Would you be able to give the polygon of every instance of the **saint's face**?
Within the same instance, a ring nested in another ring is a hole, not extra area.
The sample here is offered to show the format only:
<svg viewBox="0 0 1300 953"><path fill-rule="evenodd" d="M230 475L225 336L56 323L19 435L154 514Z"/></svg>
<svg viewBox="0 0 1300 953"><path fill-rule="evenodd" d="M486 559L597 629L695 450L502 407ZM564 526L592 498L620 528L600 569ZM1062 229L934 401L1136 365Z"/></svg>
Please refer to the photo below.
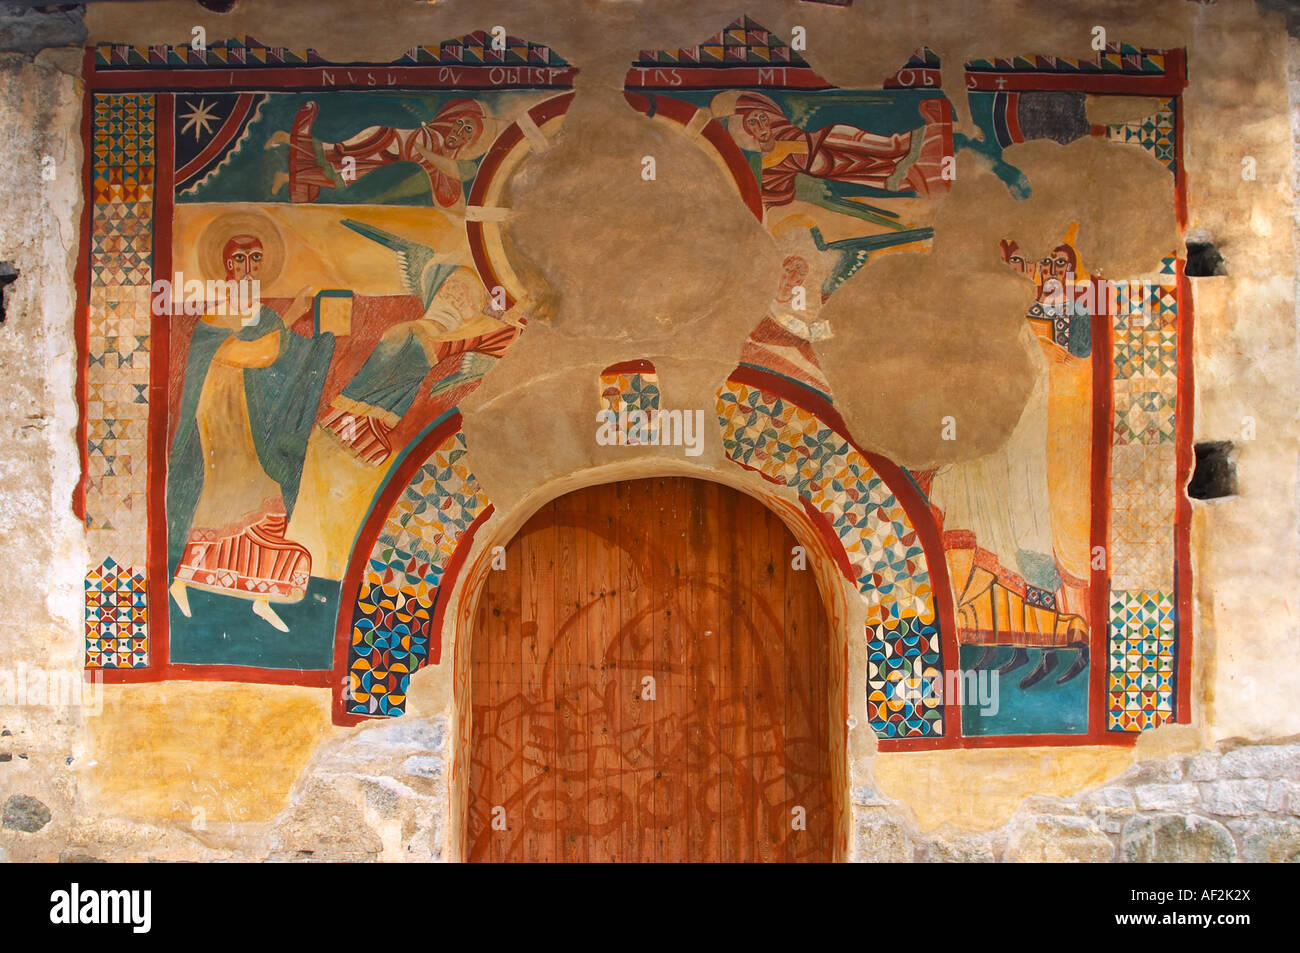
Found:
<svg viewBox="0 0 1300 953"><path fill-rule="evenodd" d="M795 288L802 286L809 272L809 266L806 260L798 255L790 255L785 258L782 264L783 269L776 296L778 302L787 303L792 300Z"/></svg>
<svg viewBox="0 0 1300 953"><path fill-rule="evenodd" d="M261 242L253 236L237 236L228 243L225 263L228 279L238 281L259 278L264 253Z"/></svg>
<svg viewBox="0 0 1300 953"><path fill-rule="evenodd" d="M1074 268L1074 257L1070 249L1065 246L1058 246L1041 264L1042 270L1045 276L1061 281L1065 281L1072 276Z"/></svg>
<svg viewBox="0 0 1300 953"><path fill-rule="evenodd" d="M480 131L478 124L469 118L463 117L455 119L444 141L446 147L449 152L454 152L462 146L470 144L476 140Z"/></svg>
<svg viewBox="0 0 1300 953"><path fill-rule="evenodd" d="M762 150L767 152L773 145L775 140L769 117L764 111L750 111L745 114L743 121L743 126L745 130L759 145Z"/></svg>
<svg viewBox="0 0 1300 953"><path fill-rule="evenodd" d="M458 317L461 324L469 322L480 313L480 301L475 292L474 284L468 279L455 274L445 282L437 292L435 299L450 308Z"/></svg>
<svg viewBox="0 0 1300 953"><path fill-rule="evenodd" d="M1001 245L1002 259L1010 268L1018 273L1032 278L1036 277L1039 271L1039 264L1028 260L1024 255L1015 241L1003 241Z"/></svg>

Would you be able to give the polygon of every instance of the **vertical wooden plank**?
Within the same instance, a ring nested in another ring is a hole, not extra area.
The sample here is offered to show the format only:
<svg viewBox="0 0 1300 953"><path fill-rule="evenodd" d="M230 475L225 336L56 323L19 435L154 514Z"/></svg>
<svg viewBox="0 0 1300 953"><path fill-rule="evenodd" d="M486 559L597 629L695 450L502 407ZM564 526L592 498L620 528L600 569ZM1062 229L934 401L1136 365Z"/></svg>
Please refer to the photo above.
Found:
<svg viewBox="0 0 1300 953"><path fill-rule="evenodd" d="M672 628L671 604L673 595L671 566L676 541L672 525L672 504L668 480L660 478L650 481L650 505L652 512L654 547L651 553L653 640L652 657L655 697L651 705L655 745L654 778L654 826L653 845L654 859L659 862L674 860L667 853L667 829L671 824L669 797L669 788L672 782L667 769L671 741L665 716L671 709L670 677Z"/></svg>
<svg viewBox="0 0 1300 953"><path fill-rule="evenodd" d="M620 582L618 605L620 632L618 651L618 686L620 697L620 737L625 767L621 787L626 807L622 835L622 856L623 861L653 860L654 810L653 785L654 763L653 703L642 699L642 677L652 674L653 639L651 557L653 542L648 521L645 492L649 481L629 481L619 484Z"/></svg>
<svg viewBox="0 0 1300 953"><path fill-rule="evenodd" d="M756 663L754 770L756 780L755 801L756 841L759 859L766 862L785 861L785 832L791 827L785 786L786 682L786 594L791 585L789 551L794 541L780 518L755 501L750 503L762 520L763 535L756 534L756 543L761 540L759 574L762 582L755 593L763 609L755 639Z"/></svg>
<svg viewBox="0 0 1300 953"><path fill-rule="evenodd" d="M694 557L701 529L696 521L702 515L697 511L693 481L676 478L672 494L677 503L678 543L676 548L675 575L673 666L673 712L675 720L671 765L675 783L671 790L674 821L676 853L674 860L685 862L690 860L691 829L690 824L691 791L696 781L690 750L698 719L692 703L691 658L703 636L695 610Z"/></svg>
<svg viewBox="0 0 1300 953"><path fill-rule="evenodd" d="M493 656L498 692L496 709L498 720L498 742L501 747L502 766L499 773L498 802L505 810L506 830L498 833L498 861L514 861L522 859L518 848L527 822L523 808L522 719L520 665L520 617L522 568L518 559L520 547L516 544L513 555L507 550L505 568L489 569L496 598L491 610L500 641Z"/></svg>
<svg viewBox="0 0 1300 953"><path fill-rule="evenodd" d="M698 862L708 859L710 822L708 808L713 792L706 789L714 779L716 759L713 754L712 721L710 714L712 662L719 629L716 608L716 592L712 585L712 566L716 566L717 484L704 481L687 481L686 486L690 504L688 543L684 565L689 637L685 647L683 673L685 687L684 704L688 716L685 726L685 800L686 860Z"/></svg>
<svg viewBox="0 0 1300 953"><path fill-rule="evenodd" d="M815 621L824 614L810 569L809 576L802 584L792 588L787 605L787 677L789 681L789 704L786 715L790 733L787 749L787 789L793 802L806 809L807 831L790 833L788 856L790 860L812 860L825 858L821 847L832 819L825 798L830 785L823 783L826 731L829 716L824 672L819 671L828 657L825 636Z"/></svg>
<svg viewBox="0 0 1300 953"><path fill-rule="evenodd" d="M652 572L654 583L654 639L655 699L653 703L655 734L655 788L656 860L679 861L686 850L683 823L684 800L682 796L683 772L681 658L685 623L681 595L681 561L686 522L679 480L659 479L654 482L655 537Z"/></svg>
<svg viewBox="0 0 1300 953"><path fill-rule="evenodd" d="M617 681L611 662L617 625L613 610L618 586L619 563L616 536L617 495L612 485L602 485L586 490L588 525L588 595L591 599L586 630L588 677L588 729L586 735L590 749L588 760L590 776L586 809L591 861L609 862L618 860L621 854L621 788L619 774L622 763L617 734Z"/></svg>
<svg viewBox="0 0 1300 953"><path fill-rule="evenodd" d="M550 663L556 712L555 728L556 790L554 806L556 830L556 854L560 861L580 860L575 831L571 827L574 804L581 788L580 767L573 764L574 736L582 727L575 723L572 693L575 687L572 671L572 629L576 607L575 596L578 582L575 546L575 531L571 519L572 500L566 496L555 501L556 581L554 592L554 614L555 632Z"/></svg>
<svg viewBox="0 0 1300 953"><path fill-rule="evenodd" d="M809 722L817 758L816 792L818 807L818 822L816 827L809 823L809 831L817 834L810 860L827 861L833 859L835 826L836 822L831 780L830 733L832 723L838 716L832 716L831 666L831 639L825 608L814 580L810 578L803 588L809 653L815 664L812 669L813 697L813 708Z"/></svg>
<svg viewBox="0 0 1300 953"><path fill-rule="evenodd" d="M787 693L784 717L786 727L785 762L787 812L796 807L803 807L807 825L806 830L795 830L786 824L785 855L790 862L804 859L812 840L819 806L815 802L812 780L805 759L812 724L815 719L814 705L810 697L809 662L807 655L807 634L802 608L807 588L806 580L803 585L792 585L786 595L785 648L786 681Z"/></svg>
<svg viewBox="0 0 1300 953"><path fill-rule="evenodd" d="M518 545L507 546L507 560L518 559L521 571L520 673L522 704L524 711L520 740L521 782L526 792L521 808L526 829L521 844L521 859L528 862L554 861L555 857L553 831L539 827L539 818L549 817L554 794L554 702L545 686L545 663L554 630L554 532L551 507L543 507L541 520L533 519L517 538Z"/></svg>
<svg viewBox="0 0 1300 953"><path fill-rule="evenodd" d="M484 591L476 616L474 633L475 643L472 648L470 687L474 729L471 747L470 785L471 807L468 813L472 826L469 836L469 860L474 861L486 861L491 859L490 809L494 788L492 773L495 769L497 753L491 749L492 736L481 729L493 709L489 682L491 645L495 638L495 631L488 621L489 615L485 607L490 594Z"/></svg>
<svg viewBox="0 0 1300 953"><path fill-rule="evenodd" d="M741 750L738 735L738 703L740 674L737 670L735 653L748 617L746 584L748 573L742 569L747 561L743 551L745 541L734 533L738 524L740 496L734 492L724 496L720 512L719 532L725 547L722 561L729 593L727 601L726 629L719 641L718 654L718 777L719 791L717 800L718 858L720 862L735 862L742 858L740 840L741 836L736 809L738 767L736 762Z"/></svg>

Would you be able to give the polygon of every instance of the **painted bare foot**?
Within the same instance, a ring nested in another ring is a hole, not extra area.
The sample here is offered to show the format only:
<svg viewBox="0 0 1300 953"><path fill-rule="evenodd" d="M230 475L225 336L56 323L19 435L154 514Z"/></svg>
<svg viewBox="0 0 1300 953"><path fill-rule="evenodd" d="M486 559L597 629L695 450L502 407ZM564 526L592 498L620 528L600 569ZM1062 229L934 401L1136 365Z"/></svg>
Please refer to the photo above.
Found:
<svg viewBox="0 0 1300 953"><path fill-rule="evenodd" d="M181 613L187 618L191 617L191 611L188 600L188 593L186 583L180 579L176 579L168 590Z"/></svg>
<svg viewBox="0 0 1300 953"><path fill-rule="evenodd" d="M272 194L279 193L289 182L289 173L284 171L277 171L272 179L271 190Z"/></svg>
<svg viewBox="0 0 1300 953"><path fill-rule="evenodd" d="M277 146L290 144L290 133L286 130L278 130L270 136L264 147L268 149Z"/></svg>
<svg viewBox="0 0 1300 953"><path fill-rule="evenodd" d="M270 605L268 599L254 599L252 607L254 614L265 620L269 624L278 630L287 633L289 630L288 626L283 622Z"/></svg>

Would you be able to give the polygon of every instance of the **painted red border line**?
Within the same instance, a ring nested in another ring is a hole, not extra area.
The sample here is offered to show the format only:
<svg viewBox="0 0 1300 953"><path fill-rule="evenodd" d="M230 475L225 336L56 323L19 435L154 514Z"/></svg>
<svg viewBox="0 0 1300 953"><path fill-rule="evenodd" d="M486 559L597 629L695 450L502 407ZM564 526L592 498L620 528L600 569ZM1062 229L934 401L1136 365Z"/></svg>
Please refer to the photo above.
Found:
<svg viewBox="0 0 1300 953"><path fill-rule="evenodd" d="M481 206L485 195L501 164L524 136L517 123L513 122L497 138L482 160L476 173L467 202L471 206ZM489 288L503 286L486 251L482 222L466 220L466 235L472 259L485 287ZM528 114L538 127L567 112L575 94L570 91L543 101L528 109ZM507 291L507 309L516 303Z"/></svg>
<svg viewBox="0 0 1300 953"><path fill-rule="evenodd" d="M1176 611L1175 646L1177 661L1175 674L1174 723L1188 724L1192 722L1191 701L1194 637L1194 595L1190 540L1191 502L1187 492L1194 464L1193 440L1195 391L1194 382L1194 315L1190 282L1185 273L1185 261L1176 260L1177 278L1178 322L1177 343L1178 386L1176 400L1176 462L1177 477L1175 523L1175 579Z"/></svg>
<svg viewBox="0 0 1300 953"><path fill-rule="evenodd" d="M726 129L715 119L711 119L703 128L701 134L721 155L746 205L759 221L764 216L759 186L749 162ZM700 109L695 105L668 95L653 92L649 95L629 88L624 90L625 99L638 111L646 115L650 108L650 95L654 95L656 114L673 120L685 127Z"/></svg>
<svg viewBox="0 0 1300 953"><path fill-rule="evenodd" d="M74 319L74 334L77 351L76 392L79 409L77 432L80 474L72 496L73 512L81 522L84 533L86 518L86 487L89 470L87 406L88 402L88 365L89 301L92 262L91 235L94 200L94 173L95 159L93 147L94 98L88 91L83 99L81 134L83 153L82 183L83 187L83 206L80 224L80 247L76 275L77 304ZM83 83L89 75L93 62L93 51L88 48L83 53Z"/></svg>
<svg viewBox="0 0 1300 953"><path fill-rule="evenodd" d="M1175 206L1177 218L1180 229L1186 229L1188 223L1187 180L1185 169L1185 151L1183 147L1183 125L1184 121L1182 95L1174 96L1173 104L1175 123Z"/></svg>
<svg viewBox="0 0 1300 953"><path fill-rule="evenodd" d="M971 70L968 65L963 66L968 90L985 91L1057 90L1120 94L1178 96L1187 85L1186 54L1183 48L1158 51L1165 59L1164 72L1154 74L1102 72L1076 72L1070 73L1023 70Z"/></svg>
<svg viewBox="0 0 1300 953"><path fill-rule="evenodd" d="M672 90L686 88L788 88L812 90L828 90L837 88L810 68L790 65L756 66L733 66L721 65L716 67L684 66L676 63L649 66L633 65L625 75L624 86L630 92L645 90Z"/></svg>
<svg viewBox="0 0 1300 953"><path fill-rule="evenodd" d="M251 68L201 67L186 69L127 68L94 70L88 78L88 87L95 90L184 92L188 90L259 90L267 88L292 90L365 89L402 88L476 90L570 90L578 70L574 67L512 66L508 67L416 66L336 66L311 64L306 66ZM495 78L501 72L516 79ZM535 74L530 78L523 78L526 71Z"/></svg>
<svg viewBox="0 0 1300 953"><path fill-rule="evenodd" d="M1110 736L1117 733L1106 730L1109 713L1110 566L1111 473L1114 428L1113 317L1106 282L1093 279L1093 300L1101 305L1091 322L1092 362L1092 443L1090 555L1091 564L1089 606L1091 615L1089 685L1089 736ZM1091 558L1097 547L1102 547L1105 557L1104 565L1097 569Z"/></svg>
<svg viewBox="0 0 1300 953"><path fill-rule="evenodd" d="M627 373L643 374L656 372L654 363L646 359L634 359L609 365L601 371L601 375L607 375Z"/></svg>

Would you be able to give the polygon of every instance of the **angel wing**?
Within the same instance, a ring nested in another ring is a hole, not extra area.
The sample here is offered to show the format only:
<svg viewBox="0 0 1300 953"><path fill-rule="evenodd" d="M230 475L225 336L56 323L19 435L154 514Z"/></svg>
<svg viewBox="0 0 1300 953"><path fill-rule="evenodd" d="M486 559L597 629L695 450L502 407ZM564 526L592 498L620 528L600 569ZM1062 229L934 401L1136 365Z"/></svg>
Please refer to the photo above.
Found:
<svg viewBox="0 0 1300 953"><path fill-rule="evenodd" d="M468 351L461 358L454 373L436 382L431 389L430 396L435 396L481 378L496 362L499 358L477 351Z"/></svg>
<svg viewBox="0 0 1300 953"><path fill-rule="evenodd" d="M420 298L426 310L444 281L456 268L455 264L438 262L435 250L431 247L399 236L380 228L350 219L343 219L340 223L363 236L394 251L396 255L404 287L410 293Z"/></svg>

